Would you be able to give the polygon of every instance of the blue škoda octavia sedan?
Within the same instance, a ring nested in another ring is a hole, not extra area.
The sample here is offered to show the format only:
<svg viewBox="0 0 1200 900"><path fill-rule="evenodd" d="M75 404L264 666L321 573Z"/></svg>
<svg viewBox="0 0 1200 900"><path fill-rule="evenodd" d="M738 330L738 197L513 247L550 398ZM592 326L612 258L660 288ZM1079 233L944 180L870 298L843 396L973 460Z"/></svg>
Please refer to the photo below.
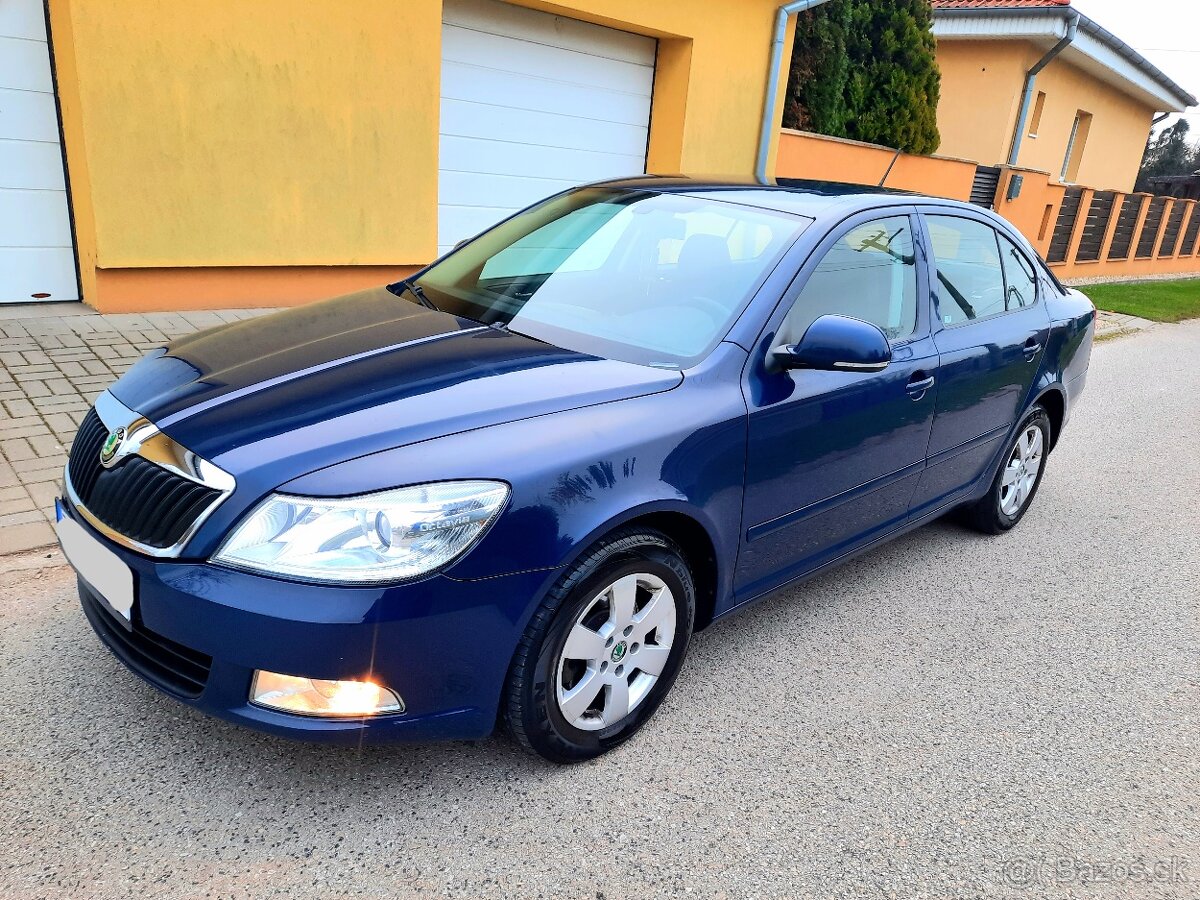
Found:
<svg viewBox="0 0 1200 900"><path fill-rule="evenodd" d="M101 396L77 433L67 469L58 527L91 626L121 660L156 687L204 711L277 734L323 740L481 738L502 722L521 744L555 761L581 760L608 750L644 726L674 682L693 632L747 604L953 510L990 534L1016 526L1034 498L1049 455L1084 384L1094 327L1092 303L1060 285L1024 239L998 216L963 203L828 184L773 186L642 176L568 191L501 222L405 282L200 333L149 354Z"/></svg>

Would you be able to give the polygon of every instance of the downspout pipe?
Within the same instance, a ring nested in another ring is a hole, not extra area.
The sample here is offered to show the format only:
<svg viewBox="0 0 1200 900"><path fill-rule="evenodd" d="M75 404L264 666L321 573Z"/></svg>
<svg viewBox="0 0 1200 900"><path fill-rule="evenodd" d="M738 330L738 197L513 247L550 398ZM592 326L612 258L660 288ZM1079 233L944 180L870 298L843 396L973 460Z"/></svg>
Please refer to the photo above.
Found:
<svg viewBox="0 0 1200 900"><path fill-rule="evenodd" d="M1064 36L1039 60L1026 73L1021 104L1010 148L1007 164L1014 167L1018 164L1019 153L1026 128L1036 82L1037 75L1068 46L1073 43L1077 35L1081 15L1072 9L1066 20L1066 31Z"/></svg>
<svg viewBox="0 0 1200 900"><path fill-rule="evenodd" d="M768 73L760 132L755 175L759 183L767 183L770 179L768 175L768 159L777 117L777 97L783 63L788 22L791 17L820 5L828 0L796 0L780 6L777 11L774 33L772 39Z"/></svg>

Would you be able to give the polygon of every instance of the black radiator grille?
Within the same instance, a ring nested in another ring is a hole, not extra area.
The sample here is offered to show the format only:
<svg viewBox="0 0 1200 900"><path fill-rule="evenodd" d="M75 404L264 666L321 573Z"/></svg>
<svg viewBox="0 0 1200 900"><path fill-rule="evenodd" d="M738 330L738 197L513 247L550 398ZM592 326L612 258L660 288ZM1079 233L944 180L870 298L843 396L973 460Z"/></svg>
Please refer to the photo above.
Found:
<svg viewBox="0 0 1200 900"><path fill-rule="evenodd" d="M209 677L212 661L211 657L163 637L148 629L135 619L131 629L124 627L81 580L79 586L80 599L86 616L102 641L129 667L166 691L188 699L198 697L203 691Z"/></svg>
<svg viewBox="0 0 1200 900"><path fill-rule="evenodd" d="M149 547L166 548L176 544L203 513L218 500L221 492L178 475L136 455L125 456L109 470L100 465L99 452L108 432L96 412L92 410L81 425L73 444L68 466L71 484L82 506L97 519L121 535Z"/></svg>

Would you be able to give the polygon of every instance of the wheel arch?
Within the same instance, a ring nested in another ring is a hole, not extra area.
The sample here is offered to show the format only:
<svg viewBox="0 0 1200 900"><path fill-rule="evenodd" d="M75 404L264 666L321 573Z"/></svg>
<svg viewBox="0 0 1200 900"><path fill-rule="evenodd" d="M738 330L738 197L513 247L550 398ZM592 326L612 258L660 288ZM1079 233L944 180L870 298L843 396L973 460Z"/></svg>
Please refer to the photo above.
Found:
<svg viewBox="0 0 1200 900"><path fill-rule="evenodd" d="M1060 386L1055 385L1047 388L1040 393L1035 400L1033 405L1040 405L1045 409L1050 420L1051 430L1049 445L1049 450L1053 450L1057 442L1065 421L1066 405L1065 394Z"/></svg>
<svg viewBox="0 0 1200 900"><path fill-rule="evenodd" d="M641 505L605 522L596 528L577 544L574 552L564 565L569 565L582 556L598 541L617 530L633 527L645 527L662 532L679 546L693 575L696 591L696 614L693 631L700 631L712 622L723 588L724 582L732 568L732 556L724 563L715 529L705 521L703 514L683 503L665 501ZM736 554L736 547L727 549L725 553Z"/></svg>
<svg viewBox="0 0 1200 900"><path fill-rule="evenodd" d="M696 603L693 631L703 630L713 620L717 594L719 568L716 549L712 539L704 527L697 519L679 511L662 511L642 515L625 523L624 527L643 526L662 532L678 544L692 573L696 591Z"/></svg>

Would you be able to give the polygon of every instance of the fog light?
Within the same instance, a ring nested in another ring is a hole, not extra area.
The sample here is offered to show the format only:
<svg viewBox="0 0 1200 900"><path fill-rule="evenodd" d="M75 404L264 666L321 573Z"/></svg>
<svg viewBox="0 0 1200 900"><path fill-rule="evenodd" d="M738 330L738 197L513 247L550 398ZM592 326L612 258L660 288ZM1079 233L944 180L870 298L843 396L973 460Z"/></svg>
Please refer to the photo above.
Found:
<svg viewBox="0 0 1200 900"><path fill-rule="evenodd" d="M363 716L405 712L404 702L396 693L371 681L313 679L256 670L250 692L250 699L253 704L292 713L316 716Z"/></svg>

